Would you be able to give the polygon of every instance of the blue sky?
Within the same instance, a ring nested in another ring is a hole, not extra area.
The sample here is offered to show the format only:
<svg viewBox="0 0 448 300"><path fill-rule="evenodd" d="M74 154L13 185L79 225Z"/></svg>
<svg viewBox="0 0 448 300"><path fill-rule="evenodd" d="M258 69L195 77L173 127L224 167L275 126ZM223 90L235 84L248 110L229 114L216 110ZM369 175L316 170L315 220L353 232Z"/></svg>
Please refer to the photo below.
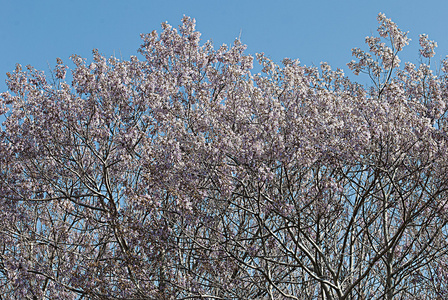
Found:
<svg viewBox="0 0 448 300"><path fill-rule="evenodd" d="M402 30L408 31L412 41L401 57L402 61L418 62L418 33L426 33L439 44L435 58L439 60L448 54L448 1L428 0L423 1L405 0L353 0L325 1L321 0L273 1L257 0L196 1L108 0L0 0L1 7L0 12L0 91L6 91L6 72L14 70L14 64L31 65L46 72L55 65L57 56L68 64L70 55L75 53L90 60L92 49L96 48L107 57L113 55L126 59L135 54L141 42L139 34L150 32L155 29L160 32L160 23L167 21L176 27L184 14L196 18L197 26L204 40L213 40L215 46L225 43L229 44L241 34L242 42L248 45L247 53L263 52L279 63L284 57L297 58L305 65L318 64L324 60L335 68L343 68L346 74L350 73L345 64L351 60L351 47L365 47L364 38L376 32L377 23L376 16L381 11L398 24Z"/></svg>

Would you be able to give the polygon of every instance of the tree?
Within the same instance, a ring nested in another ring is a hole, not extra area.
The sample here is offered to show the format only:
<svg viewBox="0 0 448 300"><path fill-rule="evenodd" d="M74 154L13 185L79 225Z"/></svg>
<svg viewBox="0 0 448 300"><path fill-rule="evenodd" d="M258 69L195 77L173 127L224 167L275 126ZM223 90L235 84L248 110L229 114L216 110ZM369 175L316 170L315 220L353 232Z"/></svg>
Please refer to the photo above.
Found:
<svg viewBox="0 0 448 300"><path fill-rule="evenodd" d="M436 76L429 66L436 44L421 34L421 63L417 66L407 62L401 69L398 54L410 39L389 19L379 13L379 37L366 37L370 52L352 49L357 60L348 64L355 74L367 73L373 81L369 88L347 79L342 71L323 63L320 68L301 66L297 60L285 59L279 66L262 54L256 54L263 73L252 74L253 57L244 54L245 47L239 40L215 50L210 42L202 44L193 19L185 17L178 30L162 23L163 32L146 34L139 52L145 60L132 56L128 62L102 56L95 49L91 64L74 55L71 86L65 79L67 68L59 58L50 78L29 66L24 71L19 64L7 81L10 92L2 93L0 112L6 119L1 130L0 168L0 294L9 299L375 299L447 298L448 231L448 138L447 134L448 60L443 60Z"/></svg>

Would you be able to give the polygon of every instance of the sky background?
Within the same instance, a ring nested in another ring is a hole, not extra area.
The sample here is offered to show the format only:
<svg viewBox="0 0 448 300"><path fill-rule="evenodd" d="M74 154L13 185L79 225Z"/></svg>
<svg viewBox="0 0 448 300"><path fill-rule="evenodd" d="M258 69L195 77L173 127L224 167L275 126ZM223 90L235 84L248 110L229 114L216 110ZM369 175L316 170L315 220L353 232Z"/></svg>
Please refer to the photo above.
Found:
<svg viewBox="0 0 448 300"><path fill-rule="evenodd" d="M15 64L30 65L47 73L56 63L56 57L60 57L66 64L70 62L69 57L74 53L91 60L92 49L96 48L104 55L127 59L136 53L141 43L140 34L154 30L161 31L160 24L166 21L177 28L183 15L195 18L203 40L212 40L216 48L223 43L230 44L241 34L241 40L248 46L247 53L252 54L263 52L276 62L280 62L284 57L297 58L305 65L317 65L324 60L334 68L342 68L351 78L356 79L346 67L346 63L352 60L351 50L354 46L366 49L364 41L365 37L376 33L377 24L376 17L382 11L404 31L408 31L412 41L400 57L402 61L418 62L418 34L425 33L439 44L435 58L438 62L448 54L448 0L403 1L383 0L368 1L364 0L344 0L332 1L310 0L284 1L246 0L204 1L100 0L31 0L0 0L0 93L6 90L6 73L14 70ZM363 83L368 79L360 77L358 81Z"/></svg>

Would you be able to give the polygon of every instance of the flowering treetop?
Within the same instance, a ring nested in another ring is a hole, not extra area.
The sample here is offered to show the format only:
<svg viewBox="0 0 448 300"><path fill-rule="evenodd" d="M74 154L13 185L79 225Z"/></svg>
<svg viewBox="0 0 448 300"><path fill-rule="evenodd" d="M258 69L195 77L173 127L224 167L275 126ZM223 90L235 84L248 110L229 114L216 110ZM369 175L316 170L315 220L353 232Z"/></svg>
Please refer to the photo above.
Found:
<svg viewBox="0 0 448 300"><path fill-rule="evenodd" d="M348 79L340 69L334 70L324 62L319 68L302 66L298 60L284 59L280 66L261 53L255 56L263 72L252 74L254 57L244 54L245 46L239 41L215 49L209 41L202 44L193 19L184 17L178 29L162 23L162 32L142 35L141 60L133 55L128 62L103 56L95 49L91 63L74 54L71 84L66 81L67 68L59 58L51 78L29 66L7 74L9 92L1 94L0 112L6 119L0 133L0 241L0 293L13 298L122 299L355 299L445 295L446 285L447 173L447 60L442 61L441 75L435 75L429 65L437 44L421 34L420 38L422 64L401 64L398 54L410 42L406 34L382 14L378 14L378 37L366 37L369 52L353 48L354 60L347 65L355 74L368 73L373 84L370 89Z"/></svg>

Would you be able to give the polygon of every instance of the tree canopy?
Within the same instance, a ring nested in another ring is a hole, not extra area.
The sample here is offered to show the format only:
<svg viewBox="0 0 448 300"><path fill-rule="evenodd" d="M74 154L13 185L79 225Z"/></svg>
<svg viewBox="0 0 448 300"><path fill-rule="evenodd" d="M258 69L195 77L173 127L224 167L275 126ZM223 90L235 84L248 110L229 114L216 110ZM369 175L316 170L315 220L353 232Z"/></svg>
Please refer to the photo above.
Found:
<svg viewBox="0 0 448 300"><path fill-rule="evenodd" d="M133 56L128 60L104 57L95 49L91 63L74 54L70 80L66 79L67 67L60 59L49 76L29 66L7 74L9 91L1 94L0 114L4 119L0 137L0 299L392 299L440 299L448 297L448 169L447 103L448 99L448 60L443 60L436 73L430 65L437 44L421 34L420 64L401 63L398 55L409 42L408 35L382 14L378 14L378 37L366 37L368 51L352 49L355 60L347 65L355 74L364 73L371 77L371 87L358 84L324 62L318 67L302 66L298 60L286 59L278 65L262 53L255 56L263 71L254 75L253 58L238 39L230 46L223 45L215 50L211 42L202 43L193 18L184 17L178 29L162 23L162 31L142 35L141 59Z"/></svg>

